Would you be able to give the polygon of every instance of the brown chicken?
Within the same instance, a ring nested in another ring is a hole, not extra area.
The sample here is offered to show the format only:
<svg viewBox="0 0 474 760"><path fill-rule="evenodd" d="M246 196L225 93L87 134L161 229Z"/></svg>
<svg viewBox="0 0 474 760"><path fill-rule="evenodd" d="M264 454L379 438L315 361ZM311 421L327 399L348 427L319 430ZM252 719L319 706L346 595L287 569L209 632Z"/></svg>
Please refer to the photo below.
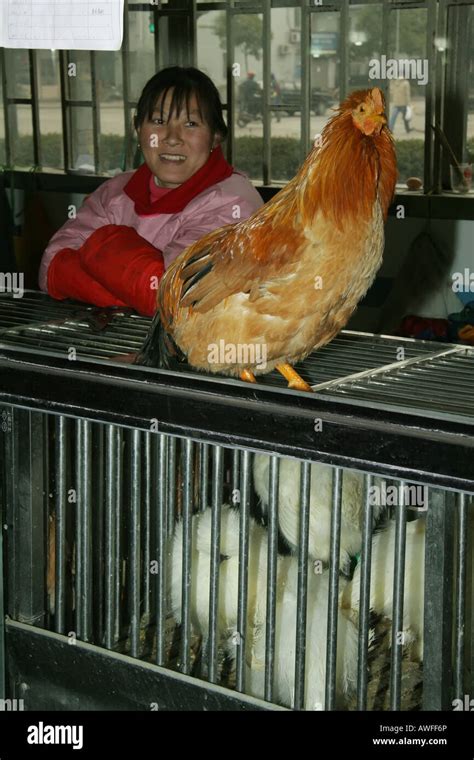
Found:
<svg viewBox="0 0 474 760"><path fill-rule="evenodd" d="M397 176L396 159L392 137L385 118L383 93L377 88L352 93L342 104L323 130L320 147L313 148L295 177L269 202L246 220L217 229L187 248L165 272L158 294L158 311L137 363L166 366L169 355L185 357L190 366L203 371L226 374L255 382L255 376L277 368L287 379L291 388L311 390L290 366L330 341L344 327L357 304L370 286L381 263L384 244L384 222L394 191Z"/></svg>

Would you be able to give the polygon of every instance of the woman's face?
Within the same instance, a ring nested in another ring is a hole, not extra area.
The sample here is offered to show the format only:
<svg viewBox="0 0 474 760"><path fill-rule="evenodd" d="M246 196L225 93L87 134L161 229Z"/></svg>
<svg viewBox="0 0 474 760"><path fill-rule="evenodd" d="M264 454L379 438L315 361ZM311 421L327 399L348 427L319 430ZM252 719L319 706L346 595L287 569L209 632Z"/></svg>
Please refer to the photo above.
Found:
<svg viewBox="0 0 474 760"><path fill-rule="evenodd" d="M175 112L168 121L169 110L172 98L172 90L169 90L163 105L163 113L161 118L161 98L157 101L151 120L145 120L138 130L139 139L145 162L151 171L157 178L161 186L172 188L178 187L188 179L206 163L212 148L220 143L219 135L213 137L210 128L200 117L197 100L194 94L189 98L189 112L183 107L178 117Z"/></svg>

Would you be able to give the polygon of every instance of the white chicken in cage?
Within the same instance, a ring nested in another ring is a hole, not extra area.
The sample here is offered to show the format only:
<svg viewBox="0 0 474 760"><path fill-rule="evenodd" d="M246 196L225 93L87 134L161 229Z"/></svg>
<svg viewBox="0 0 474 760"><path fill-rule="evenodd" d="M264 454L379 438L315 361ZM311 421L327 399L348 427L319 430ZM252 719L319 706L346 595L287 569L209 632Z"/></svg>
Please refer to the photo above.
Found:
<svg viewBox="0 0 474 760"><path fill-rule="evenodd" d="M267 588L267 531L250 518L249 524L248 597L246 643L247 680L245 692L257 697L264 697L265 631ZM295 663L298 565L296 557L279 557L277 559L275 669L275 700L290 708L294 703L294 679ZM221 515L219 594L217 625L218 639L231 659L235 659L241 640L241 632L237 631L238 589L239 511L223 504ZM324 709L325 672L327 631L328 589L329 578L328 571L316 576L311 565L308 577L305 708ZM193 631L207 640L209 633L209 599L212 509L207 510L192 517L191 583L190 614ZM340 705L356 681L357 666L357 629L350 620L338 613L338 648L336 694ZM172 612L177 622L182 620L181 588L182 584L183 524L178 522L172 542L170 557L170 584Z"/></svg>
<svg viewBox="0 0 474 760"><path fill-rule="evenodd" d="M296 648L298 563L296 557L278 557L278 587L277 592L274 667L274 701L288 707L294 707L295 695L295 660ZM304 710L325 710L326 659L328 610L329 572L315 573L311 567L308 572L306 633L305 646L306 657L304 685ZM342 708L357 686L358 632L352 621L342 615L338 608L337 619L336 700L336 707ZM263 698L265 673L265 631L263 626L256 630L252 646L247 659L247 680L246 687L253 696Z"/></svg>
<svg viewBox="0 0 474 760"><path fill-rule="evenodd" d="M403 645L412 646L413 656L419 661L423 660L424 583L425 577L425 541L426 519L420 518L406 524L406 532L403 619ZM393 620L393 596L396 526L392 520L387 527L374 535L372 541L370 596L370 608L377 613ZM342 598L342 607L353 620L358 620L360 605L360 563L358 563L351 581L346 585Z"/></svg>
<svg viewBox="0 0 474 760"><path fill-rule="evenodd" d="M239 528L240 512L226 504L221 508L220 549L219 586L217 621L218 638L223 641L235 634L237 628L239 549ZM192 522L191 580L190 612L192 629L206 641L209 635L210 566L212 541L211 524L213 511L209 508L203 512L193 515ZM250 518L249 523L248 595L248 624L252 626L265 615L266 593L267 531ZM179 624L182 618L182 571L183 549L183 523L179 522L176 527L171 547L169 576L171 605L172 614Z"/></svg>
<svg viewBox="0 0 474 760"><path fill-rule="evenodd" d="M334 468L329 465L313 462L310 468L311 476L309 501L310 505L309 532L309 554L312 559L328 563L330 552L330 539L332 508L332 495ZM361 550L364 507L364 473L352 470L343 470L341 504L340 567L349 576L350 559ZM281 457L279 472L278 507L278 519L281 532L292 550L297 548L299 533L301 461ZM255 489L261 501L264 512L268 511L270 455L264 454L255 454L253 471ZM374 504L373 511L374 522L378 517L382 508Z"/></svg>

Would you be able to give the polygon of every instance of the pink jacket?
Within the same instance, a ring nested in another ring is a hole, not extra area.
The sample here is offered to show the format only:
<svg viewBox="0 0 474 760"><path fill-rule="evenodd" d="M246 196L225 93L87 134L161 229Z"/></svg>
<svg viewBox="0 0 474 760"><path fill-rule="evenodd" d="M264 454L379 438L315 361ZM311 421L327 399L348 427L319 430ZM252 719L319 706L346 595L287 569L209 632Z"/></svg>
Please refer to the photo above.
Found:
<svg viewBox="0 0 474 760"><path fill-rule="evenodd" d="M66 222L52 238L42 257L39 274L39 287L47 293L47 275L49 266L57 253L66 248L78 250L95 230L106 225L124 225L134 228L139 235L163 253L165 268L189 245L214 229L247 218L264 204L259 194L244 174L234 170L233 174L226 179L206 189L194 198L179 213L141 216L136 213L133 201L123 190L134 172L123 173L105 182L92 194L86 198L75 218Z"/></svg>

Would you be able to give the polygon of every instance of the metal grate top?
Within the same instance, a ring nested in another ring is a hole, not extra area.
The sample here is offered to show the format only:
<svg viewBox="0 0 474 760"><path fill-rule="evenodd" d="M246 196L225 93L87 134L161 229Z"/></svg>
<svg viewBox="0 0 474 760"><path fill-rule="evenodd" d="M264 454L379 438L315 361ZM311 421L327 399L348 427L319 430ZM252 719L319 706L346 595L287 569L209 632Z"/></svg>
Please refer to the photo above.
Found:
<svg viewBox="0 0 474 760"><path fill-rule="evenodd" d="M343 331L331 343L309 356L297 369L322 397L374 408L393 408L421 415L429 411L432 417L454 419L464 422L474 419L474 348L348 331ZM104 309L71 302L57 302L41 292L27 291L20 300L7 293L0 296L0 344L38 351L45 355L68 355L73 347L77 358L112 359L116 356L137 351L143 343L151 320L124 308ZM258 379L263 386L286 387L285 382L276 371Z"/></svg>

